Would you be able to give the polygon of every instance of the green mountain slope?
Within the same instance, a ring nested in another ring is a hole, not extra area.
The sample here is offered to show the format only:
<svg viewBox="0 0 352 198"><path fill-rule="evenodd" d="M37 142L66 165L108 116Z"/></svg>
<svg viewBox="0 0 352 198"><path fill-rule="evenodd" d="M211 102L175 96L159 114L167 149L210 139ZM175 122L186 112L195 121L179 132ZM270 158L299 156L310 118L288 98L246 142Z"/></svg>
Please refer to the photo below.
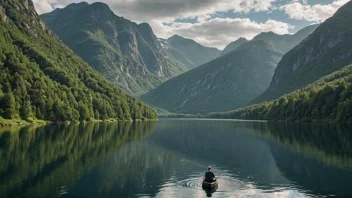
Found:
<svg viewBox="0 0 352 198"><path fill-rule="evenodd" d="M192 69L210 61L220 56L221 51L215 48L205 47L203 46L191 39L187 39L177 35L175 35L166 40L162 39L159 39L164 49L172 56L176 59L183 63L185 65L190 69Z"/></svg>
<svg viewBox="0 0 352 198"><path fill-rule="evenodd" d="M126 95L119 89L99 75L87 64L53 36L50 30L48 30L35 11L32 1L28 0L0 0L0 96L0 118L13 119L38 119L56 121L71 121L97 119L107 119L112 118L124 120L135 119L151 119L156 117L155 112L150 108L139 101Z"/></svg>
<svg viewBox="0 0 352 198"><path fill-rule="evenodd" d="M239 38L239 39L233 42L226 46L222 52L221 51L221 56L222 56L236 49L243 44L247 42L248 42L248 40L244 38Z"/></svg>
<svg viewBox="0 0 352 198"><path fill-rule="evenodd" d="M209 117L218 118L254 119L269 120L300 121L311 121L340 122L352 123L352 65L349 65L329 75L324 77L304 88L283 96L278 99L268 102L251 106L225 113L216 113L208 115Z"/></svg>
<svg viewBox="0 0 352 198"><path fill-rule="evenodd" d="M100 3L94 3L90 5L84 2L77 4L72 4L63 9L57 9L52 12L40 16L44 21L54 32L66 44L85 61L90 64L93 68L130 94L136 96L140 95L157 86L163 82L188 70L184 65L168 56L161 46L149 25L145 23L138 25L126 19L115 15L106 4Z"/></svg>
<svg viewBox="0 0 352 198"><path fill-rule="evenodd" d="M244 105L263 91L268 87L273 75L275 67L280 60L282 55L271 43L263 41L253 41L245 44L234 51L205 64L170 80L164 83L157 88L142 96L141 99L154 106L165 109L172 112L185 113L200 113L231 110Z"/></svg>
<svg viewBox="0 0 352 198"><path fill-rule="evenodd" d="M301 88L313 82L318 79L335 71L352 62L352 2L349 2L340 8L333 17L327 20L318 27L315 32L285 55L278 65L270 87L261 95L251 103L259 103L277 98L285 94Z"/></svg>

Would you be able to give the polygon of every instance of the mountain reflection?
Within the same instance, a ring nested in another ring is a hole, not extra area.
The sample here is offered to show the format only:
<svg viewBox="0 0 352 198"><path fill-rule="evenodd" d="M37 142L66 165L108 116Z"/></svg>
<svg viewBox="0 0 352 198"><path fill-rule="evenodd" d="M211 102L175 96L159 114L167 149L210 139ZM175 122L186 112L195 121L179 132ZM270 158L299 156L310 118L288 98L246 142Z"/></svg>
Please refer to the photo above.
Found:
<svg viewBox="0 0 352 198"><path fill-rule="evenodd" d="M60 193L63 189L72 187L75 182L105 158L109 154L130 141L137 140L149 135L156 129L156 122L137 122L135 123L123 122L118 123L92 123L77 125L32 126L21 128L16 127L8 128L0 129L0 194L4 197L59 197Z"/></svg>
<svg viewBox="0 0 352 198"><path fill-rule="evenodd" d="M334 195L338 197L352 197L352 192L348 190L352 180L352 152L351 148L352 140L351 129L349 126L328 124L308 124L286 123L268 123L268 130L259 132L273 139L294 152L283 152L283 147L276 144L271 144L271 151L275 159L277 165L287 178L295 182L301 186L317 195Z"/></svg>
<svg viewBox="0 0 352 198"><path fill-rule="evenodd" d="M342 168L352 169L352 138L351 127L346 125L326 124L289 123L279 123L271 122L267 124L267 130L256 130L254 131L276 141L285 146L295 151L304 153L323 162L324 163L329 166L336 166Z"/></svg>
<svg viewBox="0 0 352 198"><path fill-rule="evenodd" d="M212 165L219 180L219 189L213 193L213 197L244 197L248 196L269 197L309 197L334 195L340 197L352 197L352 191L348 188L352 181L352 136L349 126L326 124L275 123L209 120L160 120L159 122L115 123L100 123L81 125L61 125L0 129L0 194L4 197L57 197L72 198L83 197L87 198L138 197L205 197L206 193L201 189L201 182L208 165Z"/></svg>

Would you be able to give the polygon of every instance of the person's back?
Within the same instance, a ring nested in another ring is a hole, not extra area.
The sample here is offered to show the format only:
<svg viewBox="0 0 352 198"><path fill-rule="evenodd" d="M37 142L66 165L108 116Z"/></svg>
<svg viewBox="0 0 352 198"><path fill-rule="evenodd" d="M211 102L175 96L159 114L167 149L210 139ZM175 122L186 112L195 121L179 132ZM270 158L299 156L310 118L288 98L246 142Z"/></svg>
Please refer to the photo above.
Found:
<svg viewBox="0 0 352 198"><path fill-rule="evenodd" d="M212 182L216 180L215 174L211 171L211 167L208 167L208 172L205 173L205 181L210 182Z"/></svg>

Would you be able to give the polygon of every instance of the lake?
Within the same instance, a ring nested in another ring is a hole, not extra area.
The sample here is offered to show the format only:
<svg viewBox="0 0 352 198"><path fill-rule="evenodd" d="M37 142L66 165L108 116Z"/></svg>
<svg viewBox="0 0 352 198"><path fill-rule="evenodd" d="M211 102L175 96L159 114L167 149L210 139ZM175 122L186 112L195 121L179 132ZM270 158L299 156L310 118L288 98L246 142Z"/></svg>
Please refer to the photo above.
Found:
<svg viewBox="0 0 352 198"><path fill-rule="evenodd" d="M352 128L344 125L284 123L224 120L166 119L155 122L146 122L92 123L77 125L61 125L0 128L0 198L22 197L102 198L123 197L262 197L352 197ZM218 178L219 188L212 192L203 190L201 182L208 165L213 166L213 171Z"/></svg>

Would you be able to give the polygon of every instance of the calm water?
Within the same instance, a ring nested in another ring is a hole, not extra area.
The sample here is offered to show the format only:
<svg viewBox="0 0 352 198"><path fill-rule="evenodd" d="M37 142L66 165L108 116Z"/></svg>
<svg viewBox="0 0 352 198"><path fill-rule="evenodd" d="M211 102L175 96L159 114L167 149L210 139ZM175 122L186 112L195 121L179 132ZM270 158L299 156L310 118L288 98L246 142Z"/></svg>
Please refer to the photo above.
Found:
<svg viewBox="0 0 352 198"><path fill-rule="evenodd" d="M0 197L51 197L74 198L85 197L89 198L136 197L280 197L352 197L352 128L339 125L317 124L294 124L214 120L160 120L159 122L119 123L102 123L66 126L50 126L15 128L0 128ZM212 166L219 182L219 188L214 192L207 192L201 189L201 180L208 165Z"/></svg>

